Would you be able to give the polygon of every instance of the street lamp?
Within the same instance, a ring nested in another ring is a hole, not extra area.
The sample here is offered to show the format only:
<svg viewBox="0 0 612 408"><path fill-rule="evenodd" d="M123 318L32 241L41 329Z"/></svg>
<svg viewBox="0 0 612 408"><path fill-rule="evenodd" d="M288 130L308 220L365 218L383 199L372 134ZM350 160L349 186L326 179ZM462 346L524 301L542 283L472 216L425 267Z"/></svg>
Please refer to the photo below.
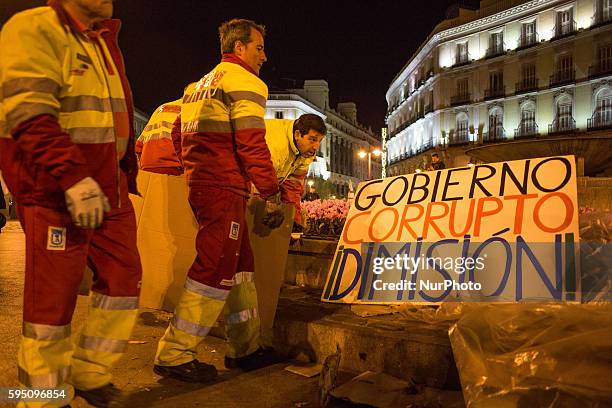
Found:
<svg viewBox="0 0 612 408"><path fill-rule="evenodd" d="M374 148L374 149L367 152L361 149L358 153L359 158L364 159L367 155L368 161L368 180L372 179L371 170L371 156L373 155L377 157L379 157L382 155L382 151L378 148Z"/></svg>
<svg viewBox="0 0 612 408"><path fill-rule="evenodd" d="M309 187L312 187L314 185L314 181L312 180L308 180L307 184L308 184Z"/></svg>

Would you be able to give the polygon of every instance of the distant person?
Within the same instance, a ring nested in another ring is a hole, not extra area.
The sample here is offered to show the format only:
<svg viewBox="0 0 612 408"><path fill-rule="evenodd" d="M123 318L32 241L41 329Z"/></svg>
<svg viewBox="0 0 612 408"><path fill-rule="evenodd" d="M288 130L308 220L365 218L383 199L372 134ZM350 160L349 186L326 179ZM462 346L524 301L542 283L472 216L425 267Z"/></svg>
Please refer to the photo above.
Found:
<svg viewBox="0 0 612 408"><path fill-rule="evenodd" d="M316 191L316 189L314 185L313 185L309 187L309 192L304 195L303 201L311 201L318 200L321 198L320 197Z"/></svg>
<svg viewBox="0 0 612 408"><path fill-rule="evenodd" d="M445 164L444 162L440 160L439 156L436 152L431 155L431 165L426 169L431 171L436 170L440 170L445 169Z"/></svg>
<svg viewBox="0 0 612 408"><path fill-rule="evenodd" d="M0 210L2 210L6 209L6 202L4 196L4 192L2 188L2 186L0 183ZM6 225L6 220L7 222L5 215L0 212L0 233L2 228Z"/></svg>

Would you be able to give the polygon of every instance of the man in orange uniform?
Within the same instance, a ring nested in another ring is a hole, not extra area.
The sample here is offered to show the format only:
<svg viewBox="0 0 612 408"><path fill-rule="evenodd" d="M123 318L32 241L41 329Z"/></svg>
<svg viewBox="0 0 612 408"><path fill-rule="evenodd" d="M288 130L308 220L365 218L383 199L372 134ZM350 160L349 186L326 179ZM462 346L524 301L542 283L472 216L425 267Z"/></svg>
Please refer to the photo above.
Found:
<svg viewBox="0 0 612 408"><path fill-rule="evenodd" d="M71 398L74 390L94 406L106 408L119 392L111 383L111 367L123 354L137 316L141 267L136 245L136 224L128 192L136 193L137 164L134 150L132 97L117 41L119 21L110 19L114 7L110 0L52 0L47 7L39 7L16 14L4 25L0 34L0 130L0 168L11 193L19 203L18 213L26 236L26 262L22 335L18 355L19 381L26 387L65 388ZM88 317L74 351L70 336L71 321L81 280L87 265L94 273ZM59 406L64 403L35 403L35 405Z"/></svg>

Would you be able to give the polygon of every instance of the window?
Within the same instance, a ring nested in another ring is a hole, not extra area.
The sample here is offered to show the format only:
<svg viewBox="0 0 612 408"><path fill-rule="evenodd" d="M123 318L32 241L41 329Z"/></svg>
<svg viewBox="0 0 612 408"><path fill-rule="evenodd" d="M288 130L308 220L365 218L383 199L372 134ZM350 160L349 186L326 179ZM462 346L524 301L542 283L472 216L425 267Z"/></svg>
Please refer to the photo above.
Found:
<svg viewBox="0 0 612 408"><path fill-rule="evenodd" d="M461 79L457 81L457 95L460 96L467 96L468 94L468 85L469 83L467 78L463 79Z"/></svg>
<svg viewBox="0 0 612 408"><path fill-rule="evenodd" d="M495 72L490 72L489 79L489 85L491 90L499 90L503 89L503 72L501 71L497 71Z"/></svg>
<svg viewBox="0 0 612 408"><path fill-rule="evenodd" d="M523 136L534 135L538 133L537 126L535 119L535 104L531 103L524 103L521 107L521 119L518 131L518 136Z"/></svg>
<svg viewBox="0 0 612 408"><path fill-rule="evenodd" d="M556 85L573 81L575 77L575 71L573 68L573 58L571 54L560 54L557 59L556 68L554 74L551 78L551 85Z"/></svg>
<svg viewBox="0 0 612 408"><path fill-rule="evenodd" d="M275 118L278 119L283 119L283 112L281 111L276 111L275 114Z"/></svg>
<svg viewBox="0 0 612 408"><path fill-rule="evenodd" d="M462 113L457 114L456 121L456 134L451 143L460 143L469 141L469 134L468 117L466 113L462 112Z"/></svg>
<svg viewBox="0 0 612 408"><path fill-rule="evenodd" d="M563 103L558 105L558 114L557 118L559 123L560 128L565 129L569 128L569 124L572 117L571 112L572 108L571 103Z"/></svg>
<svg viewBox="0 0 612 408"><path fill-rule="evenodd" d="M487 56L493 56L501 54L504 52L503 32L499 31L501 32L491 33L489 41L489 47L487 51Z"/></svg>
<svg viewBox="0 0 612 408"><path fill-rule="evenodd" d="M525 47L533 45L537 42L536 34L537 36L536 29L536 20L529 22L521 24L521 36L519 42L519 47Z"/></svg>
<svg viewBox="0 0 612 408"><path fill-rule="evenodd" d="M574 9L570 8L565 10L557 12L555 32L555 36L562 36L574 32L576 29L575 23L573 19L573 10Z"/></svg>
<svg viewBox="0 0 612 408"><path fill-rule="evenodd" d="M598 53L598 60L600 72L608 72L612 70L612 45L608 45L599 48ZM609 1L612 3L612 0Z"/></svg>
<svg viewBox="0 0 612 408"><path fill-rule="evenodd" d="M604 23L612 19L612 0L598 0L596 3L596 8L595 23L597 24Z"/></svg>
<svg viewBox="0 0 612 408"><path fill-rule="evenodd" d="M596 97L595 106L595 111L592 119L594 123L592 124L596 127L601 127L608 126L612 125L612 91L609 87L605 87L598 92Z"/></svg>
<svg viewBox="0 0 612 408"><path fill-rule="evenodd" d="M464 43L459 43L457 44L456 57L456 64L468 62L469 60L468 47L468 43L466 42L462 42Z"/></svg>
<svg viewBox="0 0 612 408"><path fill-rule="evenodd" d="M504 138L503 119L503 111L499 108L495 108L490 111L489 116L489 125L488 140L496 140Z"/></svg>

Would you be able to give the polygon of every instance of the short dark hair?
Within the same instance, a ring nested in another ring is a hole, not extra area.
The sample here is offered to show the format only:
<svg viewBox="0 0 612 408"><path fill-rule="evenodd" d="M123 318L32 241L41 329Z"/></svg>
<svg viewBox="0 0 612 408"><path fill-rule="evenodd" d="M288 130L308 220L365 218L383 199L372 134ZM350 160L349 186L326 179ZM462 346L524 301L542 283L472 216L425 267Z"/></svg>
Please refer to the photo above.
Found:
<svg viewBox="0 0 612 408"><path fill-rule="evenodd" d="M431 154L432 159L434 157L438 157L440 156L436 153L435 153Z"/></svg>
<svg viewBox="0 0 612 408"><path fill-rule="evenodd" d="M262 37L265 37L265 26L258 24L251 20L245 19L232 19L221 24L219 28L220 45L222 53L233 53L235 44L236 41L240 41L245 45L251 41L251 27L261 33Z"/></svg>
<svg viewBox="0 0 612 408"><path fill-rule="evenodd" d="M319 116L314 114L304 114L299 117L293 124L293 132L295 133L296 130L299 130L302 136L307 134L310 130L314 130L319 133L325 136L327 129L323 119Z"/></svg>

